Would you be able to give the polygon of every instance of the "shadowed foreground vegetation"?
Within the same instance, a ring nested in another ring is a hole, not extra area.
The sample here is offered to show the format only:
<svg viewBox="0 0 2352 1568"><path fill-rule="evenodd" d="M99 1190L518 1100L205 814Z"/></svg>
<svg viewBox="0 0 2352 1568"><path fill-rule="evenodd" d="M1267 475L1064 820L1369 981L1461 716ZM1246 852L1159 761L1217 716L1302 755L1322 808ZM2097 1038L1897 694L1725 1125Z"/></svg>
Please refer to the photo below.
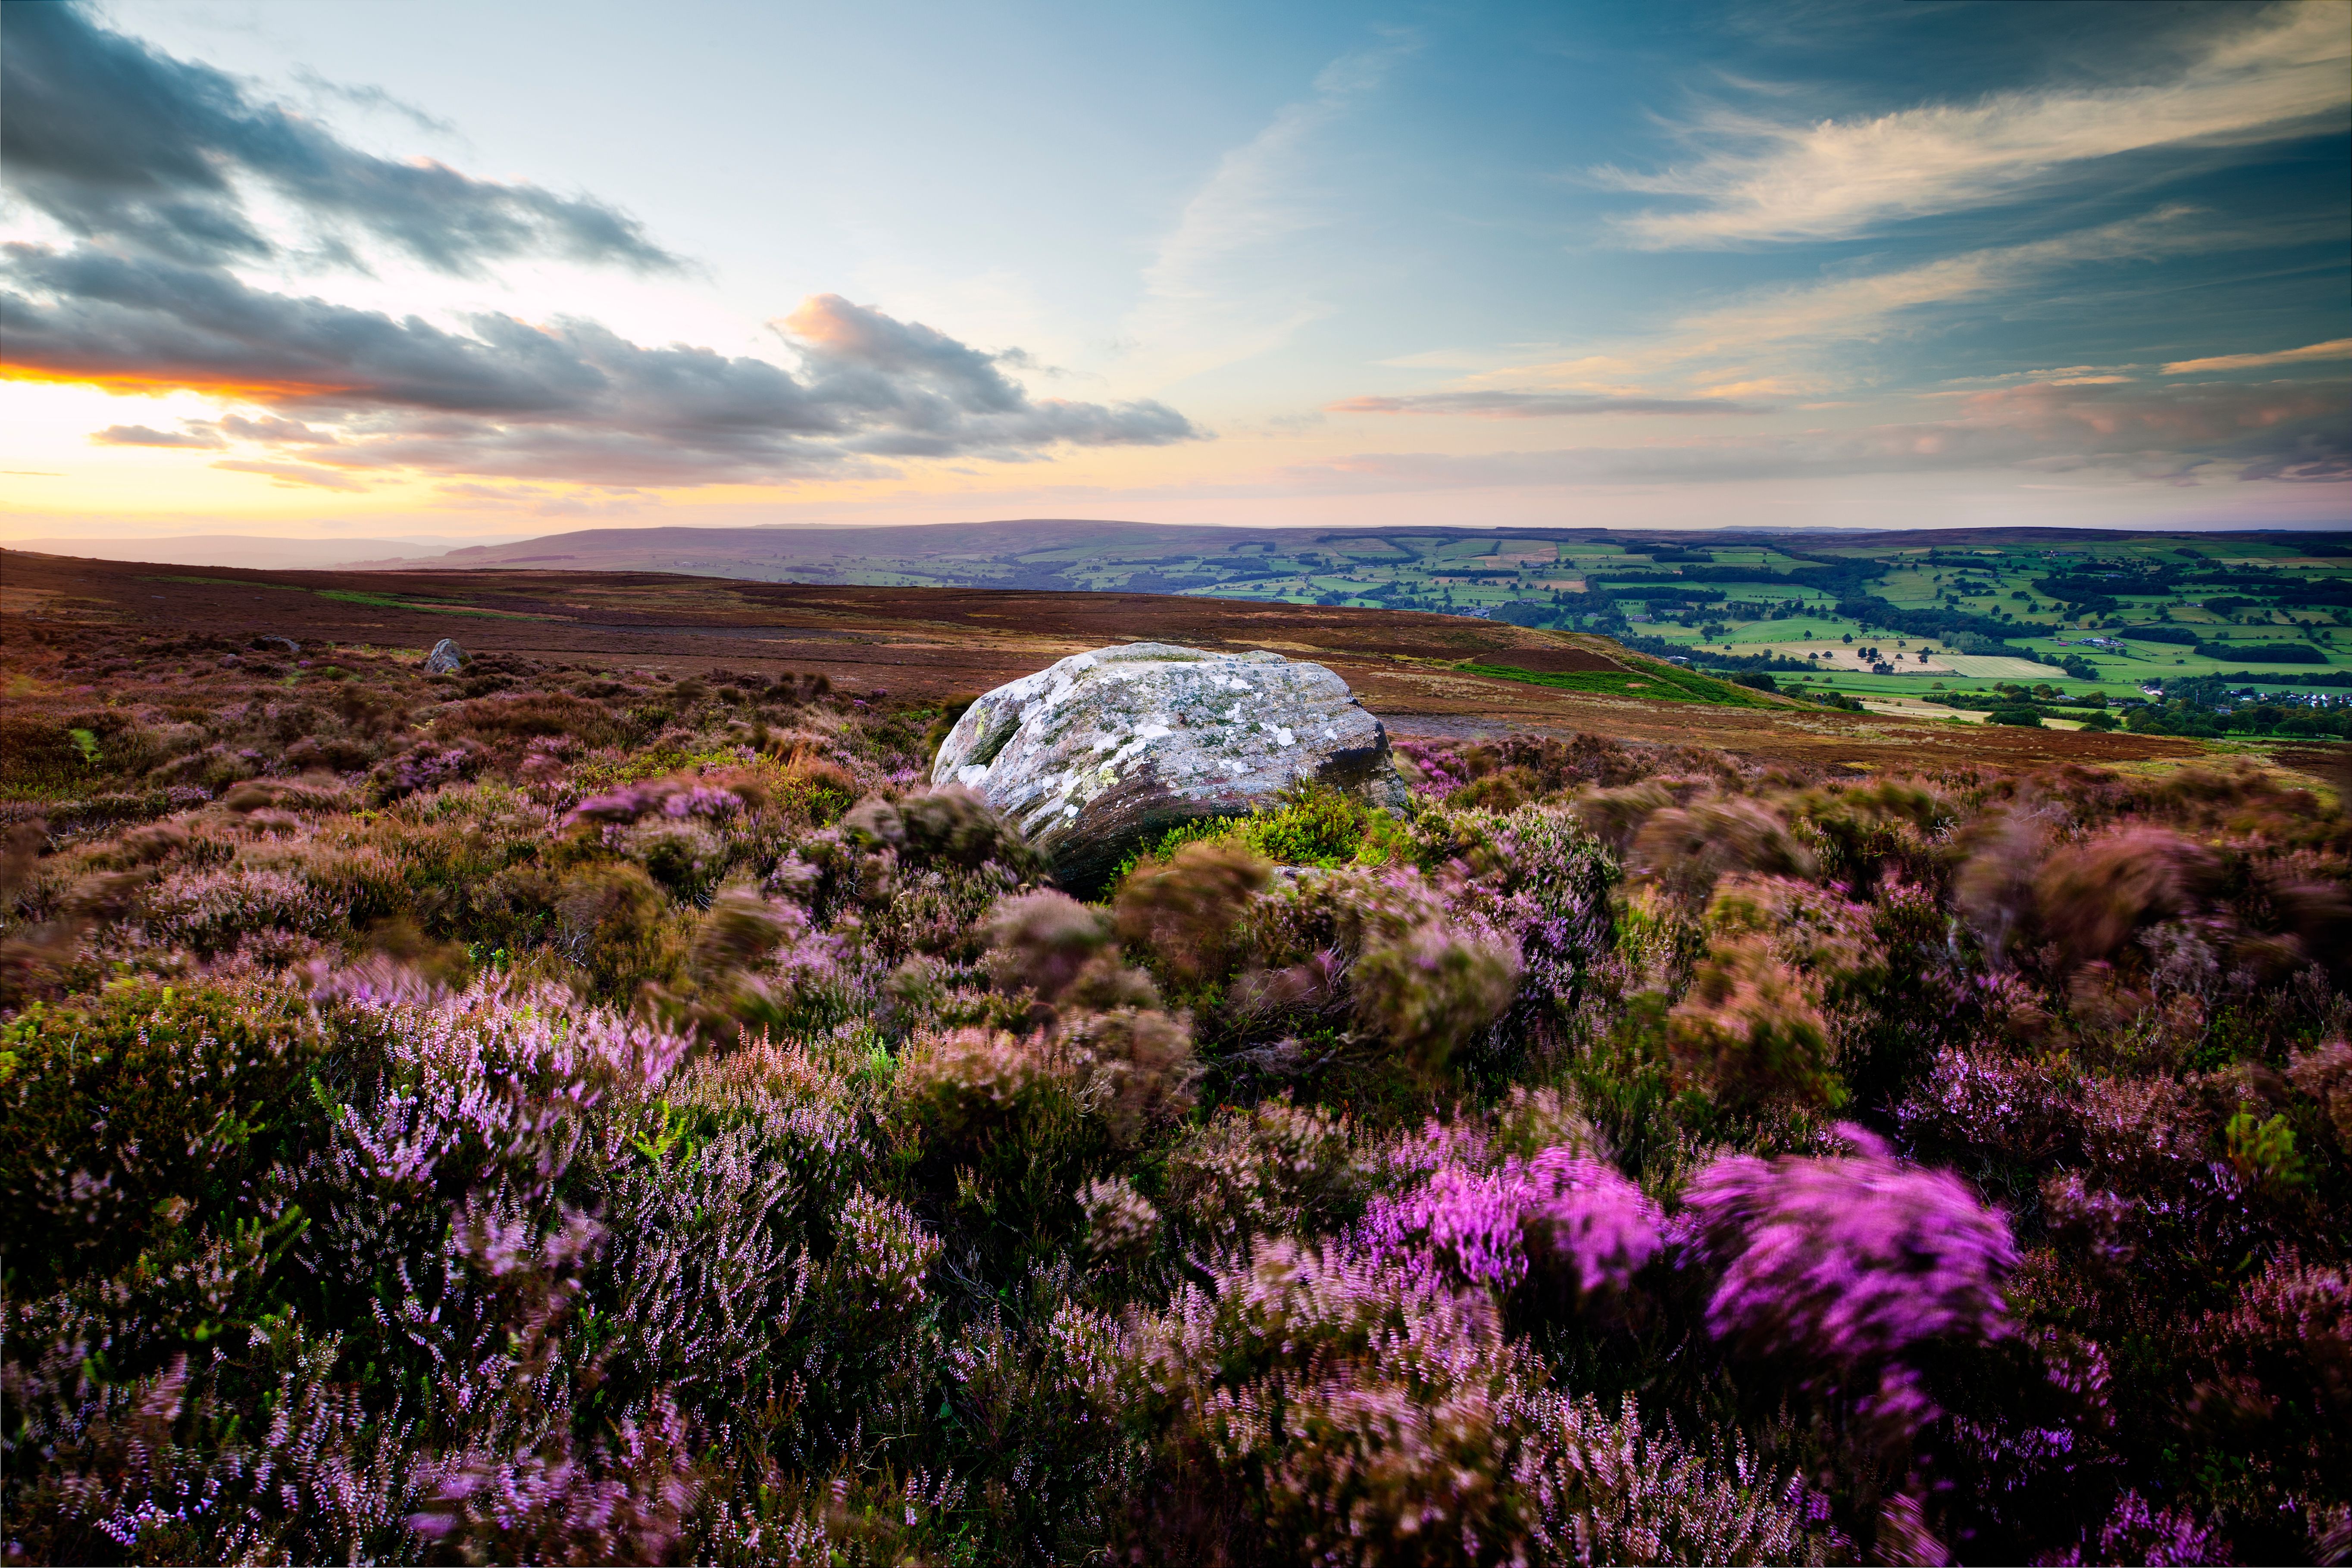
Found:
<svg viewBox="0 0 2352 1568"><path fill-rule="evenodd" d="M1401 821L1320 794L1149 847L1097 905L1054 891L1007 825L970 795L921 785L938 711L786 676L667 678L508 654L427 678L410 655L65 630L13 635L0 729L0 1217L6 1275L5 1550L10 1562L521 1561L1340 1563L2342 1561L2352 1552L2352 829L2337 806L2252 771L1833 774L1593 737L1402 748L1416 804Z"/></svg>

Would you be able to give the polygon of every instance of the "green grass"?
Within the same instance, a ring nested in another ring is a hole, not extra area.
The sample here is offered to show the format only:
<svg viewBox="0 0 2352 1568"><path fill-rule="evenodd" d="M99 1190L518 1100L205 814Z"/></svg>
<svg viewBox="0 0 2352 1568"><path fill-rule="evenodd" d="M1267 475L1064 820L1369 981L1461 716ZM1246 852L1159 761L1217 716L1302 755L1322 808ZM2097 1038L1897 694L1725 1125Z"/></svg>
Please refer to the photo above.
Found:
<svg viewBox="0 0 2352 1568"><path fill-rule="evenodd" d="M1771 706L1749 690L1716 678L1669 667L1647 668L1636 673L1602 672L1533 673L1505 666L1471 664L1455 666L1465 673L1569 691L1659 701L1699 703L1715 706L1750 707Z"/></svg>
<svg viewBox="0 0 2352 1568"><path fill-rule="evenodd" d="M155 575L146 580L193 584L215 585L275 591L304 592L309 591L294 585L190 575Z"/></svg>
<svg viewBox="0 0 2352 1568"><path fill-rule="evenodd" d="M1127 857L1114 870L1106 885L1116 889L1138 865L1164 863L1181 849L1195 842L1228 842L1279 864L1335 868L1349 864L1381 865L1408 852L1412 835L1385 811L1370 808L1326 784L1290 794L1280 806L1249 814L1197 819L1170 830Z"/></svg>
<svg viewBox="0 0 2352 1568"><path fill-rule="evenodd" d="M547 615L422 602L360 591L329 590L312 590L318 596L329 600L382 608L398 609L427 613L496 619L514 619L541 621L556 619Z"/></svg>

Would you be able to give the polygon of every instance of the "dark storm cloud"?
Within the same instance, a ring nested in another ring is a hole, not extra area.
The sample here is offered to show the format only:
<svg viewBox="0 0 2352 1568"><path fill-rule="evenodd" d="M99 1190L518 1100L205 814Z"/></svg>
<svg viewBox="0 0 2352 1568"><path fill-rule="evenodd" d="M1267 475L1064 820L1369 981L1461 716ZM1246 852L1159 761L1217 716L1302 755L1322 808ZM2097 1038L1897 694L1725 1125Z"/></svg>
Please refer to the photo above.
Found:
<svg viewBox="0 0 2352 1568"><path fill-rule="evenodd" d="M1587 394L1493 391L1388 396L1358 396L1327 405L1326 412L1348 413L1414 413L1516 419L1603 414L1758 414L1774 412L1768 407L1719 399L1675 399Z"/></svg>
<svg viewBox="0 0 2352 1568"><path fill-rule="evenodd" d="M494 313L467 317L465 330L251 287L224 272L158 258L6 246L0 322L16 371L146 392L189 389L276 410L274 417L227 416L209 428L265 447L313 446L313 460L343 467L654 485L742 482L872 467L877 458L955 456L1019 458L1053 445L1162 444L1198 437L1182 415L1153 401L1110 405L1034 399L999 371L994 358L932 329L827 295L810 299L780 326L802 360L799 375L769 361L685 346L640 347L592 320L567 318L535 326Z"/></svg>
<svg viewBox="0 0 2352 1568"><path fill-rule="evenodd" d="M0 8L0 175L19 196L83 239L198 264L263 260L282 249L250 221L236 189L241 179L270 185L327 234L352 227L446 273L474 273L486 262L532 254L656 268L676 265L630 218L591 198L560 196L536 186L477 180L433 161L395 162L360 152L283 105L257 98L236 78L209 66L173 58L136 39L99 26L79 5L14 3Z"/></svg>

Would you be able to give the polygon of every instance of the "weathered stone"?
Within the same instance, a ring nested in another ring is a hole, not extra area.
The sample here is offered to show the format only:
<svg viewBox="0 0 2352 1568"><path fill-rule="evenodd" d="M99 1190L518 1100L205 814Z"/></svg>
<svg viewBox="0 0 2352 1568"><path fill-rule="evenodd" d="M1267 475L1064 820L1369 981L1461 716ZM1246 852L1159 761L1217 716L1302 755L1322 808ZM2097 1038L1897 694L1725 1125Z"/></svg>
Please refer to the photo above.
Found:
<svg viewBox="0 0 2352 1568"><path fill-rule="evenodd" d="M1072 656L978 698L943 742L933 768L933 782L966 784L1012 818L1066 887L1091 892L1138 845L1189 820L1248 812L1301 781L1326 781L1379 807L1402 805L1408 791L1391 762L1386 731L1329 669L1264 651L1230 655L1162 643L1134 643Z"/></svg>
<svg viewBox="0 0 2352 1568"><path fill-rule="evenodd" d="M436 643L425 659L424 667L428 673L436 674L455 672L463 666L468 656L454 639L444 638Z"/></svg>

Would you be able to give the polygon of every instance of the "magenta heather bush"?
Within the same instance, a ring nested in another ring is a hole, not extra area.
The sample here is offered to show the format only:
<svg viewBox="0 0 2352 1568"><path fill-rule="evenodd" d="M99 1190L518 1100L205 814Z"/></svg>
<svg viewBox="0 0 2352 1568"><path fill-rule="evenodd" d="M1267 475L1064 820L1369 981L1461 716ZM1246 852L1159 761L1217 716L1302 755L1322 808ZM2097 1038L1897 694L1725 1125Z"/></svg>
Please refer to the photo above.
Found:
<svg viewBox="0 0 2352 1568"><path fill-rule="evenodd" d="M1832 1157L1725 1157L1698 1174L1684 1196L1705 1245L1723 1271L1706 1312L1710 1332L1751 1356L1785 1358L1817 1381L1860 1398L1874 1421L1906 1431L1934 1416L1934 1408L1911 1375L1909 1357L1936 1340L1988 1340L2009 1332L2001 1283L2018 1259L2010 1226L1950 1174L1907 1166L1891 1156L1884 1141L1859 1127L1843 1124L1837 1132L1854 1152Z"/></svg>
<svg viewBox="0 0 2352 1568"><path fill-rule="evenodd" d="M1663 1246L1659 1208L1618 1171L1574 1150L1545 1148L1524 1165L1514 1156L1486 1173L1450 1163L1440 1166L1423 1186L1403 1197L1376 1199L1363 1221L1361 1241L1375 1259L1435 1273L1458 1284L1511 1289L1528 1278L1531 1264L1565 1281L1575 1301L1622 1294Z"/></svg>
<svg viewBox="0 0 2352 1568"><path fill-rule="evenodd" d="M652 813L673 819L698 818L725 819L743 810L746 803L738 792L688 778L650 780L582 800L562 821L566 827L583 823L630 823Z"/></svg>
<svg viewBox="0 0 2352 1568"><path fill-rule="evenodd" d="M1349 1563L1511 1563L1561 1560L1815 1561L1824 1547L1793 1483L1755 1471L1743 1454L1723 1469L1643 1426L1630 1401L1613 1423L1592 1403L1549 1392L1481 1296L1457 1295L1437 1281L1356 1255L1271 1243L1199 1286L1184 1285L1163 1312L1136 1314L1121 1324L1067 1307L1052 1324L1067 1379L1105 1424L1134 1446L1143 1490L1128 1493L1126 1529L1154 1552L1189 1561L1205 1543L1185 1533L1230 1511L1245 1518L1262 1548L1285 1559Z"/></svg>
<svg viewBox="0 0 2352 1568"><path fill-rule="evenodd" d="M1411 764L1410 777L1415 793L1429 800L1441 800L1470 781L1470 768L1455 751L1428 743L1407 739L1394 743L1394 750Z"/></svg>

